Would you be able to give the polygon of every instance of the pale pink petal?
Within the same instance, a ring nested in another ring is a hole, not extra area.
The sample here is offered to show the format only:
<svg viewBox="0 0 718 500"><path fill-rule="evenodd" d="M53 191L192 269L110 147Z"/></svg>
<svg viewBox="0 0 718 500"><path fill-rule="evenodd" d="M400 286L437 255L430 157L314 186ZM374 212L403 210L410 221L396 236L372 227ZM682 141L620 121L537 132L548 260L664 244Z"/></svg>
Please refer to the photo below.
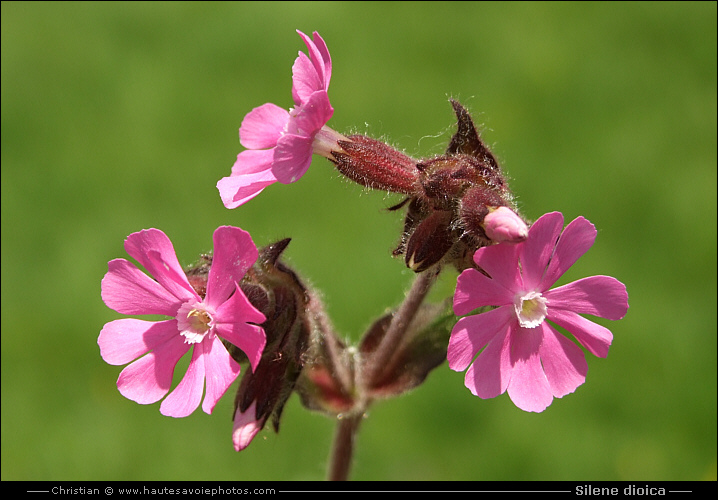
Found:
<svg viewBox="0 0 718 500"><path fill-rule="evenodd" d="M549 307L547 318L555 323L565 329L575 337L578 342L593 354L603 358L607 357L608 351L613 339L613 336L610 330L583 317L572 311Z"/></svg>
<svg viewBox="0 0 718 500"><path fill-rule="evenodd" d="M542 365L554 397L561 397L574 392L577 387L584 383L588 368L584 353L578 346L554 330L551 326L544 322L541 326L543 333L543 340L539 349Z"/></svg>
<svg viewBox="0 0 718 500"><path fill-rule="evenodd" d="M160 411L163 415L178 418L184 417L190 415L199 405L202 398L205 378L205 341L194 344L192 355L188 368L184 376L177 386L163 401L160 407Z"/></svg>
<svg viewBox="0 0 718 500"><path fill-rule="evenodd" d="M140 404L151 404L162 398L171 387L172 377L176 363L189 350L189 345L185 344L181 335L172 337L162 345L126 367L120 374L117 383L118 390L123 396Z"/></svg>
<svg viewBox="0 0 718 500"><path fill-rule="evenodd" d="M112 365L122 365L134 360L146 353L155 349L179 334L176 320L168 320L155 322L128 318L112 321L105 324L98 338L98 342L103 360Z"/></svg>
<svg viewBox="0 0 718 500"><path fill-rule="evenodd" d="M552 308L567 310L582 314L588 314L613 320L623 319L628 309L628 297L625 285L611 276L591 276L556 288L544 293Z"/></svg>
<svg viewBox="0 0 718 500"><path fill-rule="evenodd" d="M224 206L229 209L235 208L247 202L255 197L262 192L264 188L276 182L276 177L269 171L237 176L233 175L220 179L217 184L218 189Z"/></svg>
<svg viewBox="0 0 718 500"><path fill-rule="evenodd" d="M540 290L547 290L594 244L597 232L594 225L582 217L578 217L568 224L561 235L557 244L553 255L539 287Z"/></svg>
<svg viewBox="0 0 718 500"><path fill-rule="evenodd" d="M520 245L520 259L522 270L524 289L529 290L537 290L552 256L563 227L563 215L559 212L552 212L542 216L530 227L528 240Z"/></svg>
<svg viewBox="0 0 718 500"><path fill-rule="evenodd" d="M163 231L154 228L140 231L129 235L125 241L125 248L128 254L134 258L147 269L150 275L172 294L183 302L189 300L199 298L189 283L183 270L177 259L172 243Z"/></svg>
<svg viewBox="0 0 718 500"><path fill-rule="evenodd" d="M452 330L447 351L447 359L451 370L462 371L467 368L475 356L496 336L504 333L514 318L511 307L501 307L485 313L461 318L456 324Z"/></svg>
<svg viewBox="0 0 718 500"><path fill-rule="evenodd" d="M255 308L247 299L243 292L237 287L236 291L227 301L216 309L215 326L220 336L243 351L247 355L253 371L259 362L266 343L266 334L260 326L249 324L247 322L260 323L265 321L264 315Z"/></svg>
<svg viewBox="0 0 718 500"><path fill-rule="evenodd" d="M518 252L520 247L526 243L520 243L515 245L511 244L500 244L479 248L474 255L474 261L478 266L489 274L496 284L501 286L510 291L511 296L522 287L522 283L520 271L518 264Z"/></svg>
<svg viewBox="0 0 718 500"><path fill-rule="evenodd" d="M240 282L250 268L258 258L258 251L249 233L239 228L230 226L221 226L215 230L213 237L214 248L213 253L213 258L207 281L205 303L215 308L225 301L235 289L235 283Z"/></svg>
<svg viewBox="0 0 718 500"><path fill-rule="evenodd" d="M245 148L252 149L265 149L274 147L282 133L289 119L289 112L272 103L267 103L259 107L255 108L247 114L243 120L239 130L240 142Z"/></svg>
<svg viewBox="0 0 718 500"><path fill-rule="evenodd" d="M241 176L249 174L254 174L265 173L271 171L271 167L273 160L274 148L263 150L246 150L238 154L236 162L232 165L231 176Z"/></svg>
<svg viewBox="0 0 718 500"><path fill-rule="evenodd" d="M512 365L511 376L507 389L508 394L516 406L525 411L540 412L551 404L553 397L550 386L542 367L539 351L542 339L542 328L529 329L520 327L512 331L511 340L511 361Z"/></svg>
<svg viewBox="0 0 718 500"><path fill-rule="evenodd" d="M253 401L245 413L240 412L238 407L234 419L232 438L235 450L239 452L246 448L251 442L258 432L263 428L265 421L256 419L256 401Z"/></svg>
<svg viewBox="0 0 718 500"><path fill-rule="evenodd" d="M317 73L321 75L324 85L323 90L327 90L331 76L331 59L325 42L317 32L313 32L312 39L311 39L299 30L296 30L305 43L310 54L310 57L315 66Z"/></svg>
<svg viewBox="0 0 718 500"><path fill-rule="evenodd" d="M224 394L240 373L240 366L230 355L220 339L215 336L211 339L205 339L204 344L209 344L205 349L206 383L206 392L202 406L203 411L208 414L211 414L217 402Z"/></svg>
<svg viewBox="0 0 718 500"><path fill-rule="evenodd" d="M470 268L463 271L458 277L456 291L454 296L453 307L455 314L459 316L464 315L479 307L488 306L495 306L512 304L515 292L507 288L497 280L489 278L475 269Z"/></svg>
<svg viewBox="0 0 718 500"><path fill-rule="evenodd" d="M475 395L483 399L493 398L506 391L511 375L510 346L511 330L508 326L505 331L494 337L469 368L465 376L465 385Z"/></svg>
<svg viewBox="0 0 718 500"><path fill-rule="evenodd" d="M313 42L320 56L316 59L323 61L324 73L324 89L327 90L331 79L332 67L332 61L326 44L322 37L315 31L313 34Z"/></svg>
<svg viewBox="0 0 718 500"><path fill-rule="evenodd" d="M313 33L314 41L300 31L297 31L304 41L308 50L309 56L300 52L298 57L293 67L293 86L292 91L294 100L297 105L303 104L313 92L319 90L327 91L331 77L331 59L328 50L324 41L316 32Z"/></svg>
<svg viewBox="0 0 718 500"><path fill-rule="evenodd" d="M313 138L329 120L332 116L334 110L325 91L317 91L312 94L305 103L292 111L290 120L288 121L286 132L290 134ZM278 145L282 142L279 140Z"/></svg>
<svg viewBox="0 0 718 500"><path fill-rule="evenodd" d="M136 315L149 314L157 314L169 316L174 316L182 301L157 282L138 269L135 265L124 259L114 259L108 263L108 271L102 280L101 289L101 296L106 305L119 313Z"/></svg>
<svg viewBox="0 0 718 500"><path fill-rule="evenodd" d="M273 167L272 172L279 182L286 184L295 182L305 174L312 162L312 146L313 138L309 137L286 134L281 139L275 151Z"/></svg>
<svg viewBox="0 0 718 500"><path fill-rule="evenodd" d="M294 101L297 106L300 106L308 100L309 96L318 90L325 90L323 78L316 70L315 66L307 55L300 52L292 68L293 78L293 83L292 92Z"/></svg>

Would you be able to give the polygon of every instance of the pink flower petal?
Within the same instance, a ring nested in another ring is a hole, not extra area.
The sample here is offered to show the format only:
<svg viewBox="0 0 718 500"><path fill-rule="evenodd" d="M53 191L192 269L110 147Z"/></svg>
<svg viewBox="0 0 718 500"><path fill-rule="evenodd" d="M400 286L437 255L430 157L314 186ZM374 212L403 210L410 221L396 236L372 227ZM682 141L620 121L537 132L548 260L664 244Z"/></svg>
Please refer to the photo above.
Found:
<svg viewBox="0 0 718 500"><path fill-rule="evenodd" d="M160 411L163 415L178 418L184 417L190 415L199 405L202 398L205 378L205 350L207 343L207 339L194 345L192 355L188 368L183 378L177 386L163 401L160 407Z"/></svg>
<svg viewBox="0 0 718 500"><path fill-rule="evenodd" d="M215 326L219 335L243 351L247 355L253 371L259 362L266 343L266 335L263 329L256 325L247 324L248 322L261 323L265 321L266 317L252 305L238 286L235 293L224 303L216 309Z"/></svg>
<svg viewBox="0 0 718 500"><path fill-rule="evenodd" d="M584 353L578 346L554 330L551 326L544 322L541 326L543 333L543 339L539 349L542 365L554 397L562 397L575 391L577 387L584 383L588 368Z"/></svg>
<svg viewBox="0 0 718 500"><path fill-rule="evenodd" d="M142 355L155 349L179 334L176 320L170 320L155 322L128 318L108 322L103 328L98 338L98 342L103 360L112 365L122 365L130 362Z"/></svg>
<svg viewBox="0 0 718 500"><path fill-rule="evenodd" d="M547 318L555 323L565 329L575 337L578 342L593 354L603 358L607 357L608 351L613 339L613 335L608 329L589 320L575 313L576 312L549 307Z"/></svg>
<svg viewBox="0 0 718 500"><path fill-rule="evenodd" d="M128 254L134 258L147 269L151 276L155 279L166 289L181 301L185 301L199 298L189 283L185 274L177 259L173 245L165 233L157 229L147 229L129 235L125 241L125 248Z"/></svg>
<svg viewBox="0 0 718 500"><path fill-rule="evenodd" d="M101 289L101 296L107 306L123 314L141 315L146 314L159 314L173 317L182 301L168 291L164 287L141 271L135 265L124 259L114 259L108 263L108 271L102 280Z"/></svg>
<svg viewBox="0 0 718 500"><path fill-rule="evenodd" d="M259 431L263 428L265 420L256 420L256 401L253 401L244 413L240 412L238 407L234 419L232 438L235 450L238 452L246 448L251 442Z"/></svg>
<svg viewBox="0 0 718 500"><path fill-rule="evenodd" d="M205 341L208 345L205 351L206 381L206 392L202 407L206 414L211 414L217 402L224 394L240 373L240 366L230 355L220 339L215 336L211 339Z"/></svg>
<svg viewBox="0 0 718 500"><path fill-rule="evenodd" d="M233 175L220 179L217 184L221 199L225 207L230 209L235 208L243 204L252 199L262 192L264 188L276 182L276 179L270 169L270 171L244 175Z"/></svg>
<svg viewBox="0 0 718 500"><path fill-rule="evenodd" d="M492 339L466 372L465 379L465 385L475 395L483 399L487 399L495 397L506 391L511 375L510 347L511 331L509 327L506 330Z"/></svg>
<svg viewBox="0 0 718 500"><path fill-rule="evenodd" d="M171 386L172 377L176 363L189 350L189 345L184 343L182 336L178 335L172 337L166 342L141 358L129 365L121 372L117 382L118 389L123 396L140 404L150 404L159 400L167 393Z"/></svg>
<svg viewBox="0 0 718 500"><path fill-rule="evenodd" d="M301 105L307 100L312 93L318 90L327 90L330 82L332 65L330 56L324 40L319 36L317 32L313 32L314 41L298 30L299 35L301 36L307 47L310 56L308 56L300 52L293 68L293 87L292 91L294 100L297 105Z"/></svg>
<svg viewBox="0 0 718 500"><path fill-rule="evenodd" d="M272 172L279 182L286 184L295 182L305 174L312 162L312 145L313 139L309 137L287 134L282 137L275 150L274 162Z"/></svg>
<svg viewBox="0 0 718 500"><path fill-rule="evenodd" d="M322 37L315 31L312 36L313 38L313 42L320 56L317 60L322 59L324 70L324 90L327 90L330 83L332 71L332 61L326 44Z"/></svg>
<svg viewBox="0 0 718 500"><path fill-rule="evenodd" d="M552 308L556 308L575 312L581 314L588 314L613 320L623 319L628 309L628 297L625 285L611 276L591 276L556 288L544 293Z"/></svg>
<svg viewBox="0 0 718 500"><path fill-rule="evenodd" d="M542 340L542 328L528 329L524 327L513 331L511 335L511 377L507 389L508 394L516 406L525 411L540 412L551 404L553 397L550 386L541 364L539 350Z"/></svg>
<svg viewBox="0 0 718 500"><path fill-rule="evenodd" d="M497 335L504 334L514 318L510 307L501 307L485 313L461 318L456 324L452 330L447 352L447 357L450 369L457 371L462 371L467 368L475 356Z"/></svg>
<svg viewBox="0 0 718 500"><path fill-rule="evenodd" d="M293 78L293 83L292 92L294 101L297 106L300 106L308 100L310 95L318 90L325 90L323 78L316 70L315 66L307 55L300 52L292 68Z"/></svg>
<svg viewBox="0 0 718 500"><path fill-rule="evenodd" d="M273 148L284 130L289 119L289 112L272 103L267 103L259 107L255 108L246 115L242 122L239 133L242 146L249 149L262 149Z"/></svg>
<svg viewBox="0 0 718 500"><path fill-rule="evenodd" d="M518 263L518 253L520 249L525 243L517 244L500 244L479 248L474 255L474 262L482 269L487 272L496 283L510 292L510 296L513 297L514 291L520 289L522 285L520 270ZM492 304L495 305L505 305L503 304Z"/></svg>
<svg viewBox="0 0 718 500"><path fill-rule="evenodd" d="M231 176L242 176L250 174L265 174L271 171L271 167L273 160L274 148L263 150L246 150L238 154L236 162L232 165Z"/></svg>
<svg viewBox="0 0 718 500"><path fill-rule="evenodd" d="M317 91L309 96L308 100L301 106L295 109L292 113L292 117L286 131L299 135L304 135L314 137L331 118L333 115L334 110L325 91Z"/></svg>
<svg viewBox="0 0 718 500"><path fill-rule="evenodd" d="M306 44L311 59L315 65L317 73L321 75L324 82L323 90L327 90L331 76L331 59L325 43L321 36L315 31L313 34L311 39L299 30L297 32Z"/></svg>
<svg viewBox="0 0 718 500"><path fill-rule="evenodd" d="M454 297L453 306L455 314L460 316L467 314L477 308L485 306L495 306L512 304L514 292L505 287L497 280L489 278L484 275L475 269L470 268L463 271L458 277L456 291Z"/></svg>
<svg viewBox="0 0 718 500"><path fill-rule="evenodd" d="M225 301L235 289L235 283L240 282L248 270L258 258L258 251L248 232L232 226L221 226L215 230L213 237L214 247L212 264L209 273L207 284L205 303L215 308Z"/></svg>
<svg viewBox="0 0 718 500"><path fill-rule="evenodd" d="M595 241L597 232L594 225L582 217L578 217L571 222L564 230L560 237L555 249L554 253L539 287L542 290L547 290L592 246Z"/></svg>
<svg viewBox="0 0 718 500"><path fill-rule="evenodd" d="M542 216L530 227L528 240L520 245L520 259L525 290L537 289L552 256L563 226L563 215L559 212L552 212Z"/></svg>

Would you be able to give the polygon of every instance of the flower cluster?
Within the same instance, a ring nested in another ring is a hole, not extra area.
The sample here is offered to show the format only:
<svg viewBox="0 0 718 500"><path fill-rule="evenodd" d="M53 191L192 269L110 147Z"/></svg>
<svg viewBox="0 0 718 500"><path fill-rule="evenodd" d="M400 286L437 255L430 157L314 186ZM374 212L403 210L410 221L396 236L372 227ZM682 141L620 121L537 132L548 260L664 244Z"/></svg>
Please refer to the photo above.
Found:
<svg viewBox="0 0 718 500"><path fill-rule="evenodd" d="M585 380L588 368L583 350L552 325L568 330L582 347L596 356L606 357L613 338L610 330L581 316L587 314L613 320L622 319L629 308L626 287L612 276L593 276L551 289L557 280L595 243L595 226L580 216L564 228L561 212L547 213L531 224L519 214L506 179L493 153L484 144L467 109L451 99L458 126L443 155L417 160L379 140L358 134L344 136L326 126L334 111L327 95L333 65L325 41L315 32L311 38L298 31L308 53L300 52L292 68L293 108L286 110L269 102L248 112L238 133L244 151L240 152L230 174L216 183L224 207L233 209L252 199L273 183L292 184L305 174L315 153L328 159L341 175L365 187L400 194L404 199L389 210L407 209L403 228L395 252L417 276L403 303L372 323L357 347L347 346L332 327L317 293L280 259L290 240L281 240L258 251L247 231L227 225L214 231L214 251L184 271L166 234L155 228L131 234L125 241L125 251L147 270L147 275L126 259L113 259L102 282L102 299L112 310L129 315L165 315L165 320L118 319L105 324L98 339L102 359L113 365L129 364L120 374L116 385L123 396L144 405L162 400L160 413L174 417L189 416L199 405L208 414L239 375L243 362L249 365L236 392L232 441L237 452L247 447L269 420L277 431L281 414L290 395L297 391L305 407L356 423L374 400L399 395L421 384L430 371L447 359L451 370L466 371L465 384L479 398L491 398L507 392L517 407L530 412L542 412L554 400L575 391ZM423 302L437 275L449 267L459 271L452 311L447 303L428 305ZM191 350L187 372L171 392L176 363Z"/></svg>

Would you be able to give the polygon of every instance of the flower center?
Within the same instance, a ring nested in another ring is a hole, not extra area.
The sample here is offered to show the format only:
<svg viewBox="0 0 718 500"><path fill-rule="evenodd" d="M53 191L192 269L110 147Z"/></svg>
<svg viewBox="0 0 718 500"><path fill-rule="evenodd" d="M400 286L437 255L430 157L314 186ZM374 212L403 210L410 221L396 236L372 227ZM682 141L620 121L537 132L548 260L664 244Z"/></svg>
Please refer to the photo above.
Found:
<svg viewBox="0 0 718 500"><path fill-rule="evenodd" d="M538 292L532 291L516 297L514 305L518 320L521 327L528 328L534 328L540 325L544 320L547 314L547 307L548 301Z"/></svg>
<svg viewBox="0 0 718 500"><path fill-rule="evenodd" d="M201 342L213 326L213 322L212 311L209 310L206 305L198 302L187 302L180 307L177 314L178 327L181 335L185 336L185 343L196 343Z"/></svg>

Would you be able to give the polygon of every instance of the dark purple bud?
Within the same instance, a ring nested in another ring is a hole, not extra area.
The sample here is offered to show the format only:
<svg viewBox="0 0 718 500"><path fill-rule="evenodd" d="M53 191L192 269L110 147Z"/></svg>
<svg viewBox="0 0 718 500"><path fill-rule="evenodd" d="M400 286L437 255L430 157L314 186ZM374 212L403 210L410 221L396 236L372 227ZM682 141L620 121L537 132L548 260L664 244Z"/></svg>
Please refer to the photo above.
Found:
<svg viewBox="0 0 718 500"><path fill-rule="evenodd" d="M312 329L311 321L306 312L310 297L309 292L294 272L279 260L290 240L285 239L260 250L258 260L248 272L240 286L250 302L265 315L266 320L262 325L267 337L267 342L260 361L254 371L245 371L235 399L234 428L233 436L236 450L243 449L271 417L275 431L279 430L279 421L284 406L292 391L303 367L305 354L308 348ZM239 362L244 361L241 352L230 344L225 344L233 357Z"/></svg>
<svg viewBox="0 0 718 500"><path fill-rule="evenodd" d="M506 204L499 194L485 186L476 186L466 191L461 199L459 207L459 216L461 225L465 232L472 236L488 240L483 224L486 216L489 212L489 207L494 207Z"/></svg>
<svg viewBox="0 0 718 500"><path fill-rule="evenodd" d="M405 260L407 267L417 272L422 272L440 261L451 248L455 242L455 237L452 233L451 225L453 216L452 212L446 211L435 211L416 227L409 239L406 247Z"/></svg>

